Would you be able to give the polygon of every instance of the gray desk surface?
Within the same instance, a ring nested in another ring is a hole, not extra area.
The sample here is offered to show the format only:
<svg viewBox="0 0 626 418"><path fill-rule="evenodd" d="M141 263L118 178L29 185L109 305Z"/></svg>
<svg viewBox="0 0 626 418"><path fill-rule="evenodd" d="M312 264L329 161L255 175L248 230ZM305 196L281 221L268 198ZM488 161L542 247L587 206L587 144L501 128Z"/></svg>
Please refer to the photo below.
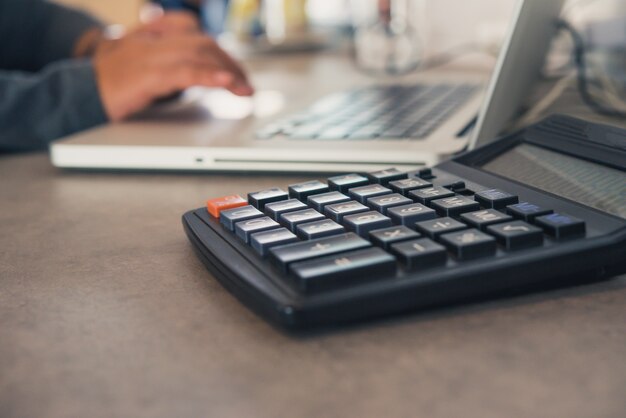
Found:
<svg viewBox="0 0 626 418"><path fill-rule="evenodd" d="M185 210L202 205L204 198L292 182L305 177L98 173L65 172L51 167L46 154L0 156L0 417L179 417L214 416L224 417L413 416L438 417L626 417L626 276L603 283L434 312L411 315L296 339L277 331L245 308L214 280L193 253L181 227L180 216Z"/></svg>

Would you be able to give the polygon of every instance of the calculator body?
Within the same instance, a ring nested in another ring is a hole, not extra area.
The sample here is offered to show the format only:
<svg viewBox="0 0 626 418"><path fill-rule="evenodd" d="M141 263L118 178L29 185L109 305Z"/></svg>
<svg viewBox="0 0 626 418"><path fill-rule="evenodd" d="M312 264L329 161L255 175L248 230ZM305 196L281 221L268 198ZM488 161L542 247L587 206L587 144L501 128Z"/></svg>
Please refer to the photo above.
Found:
<svg viewBox="0 0 626 418"><path fill-rule="evenodd" d="M561 237L553 227L536 218L513 217L508 229L542 229L540 242L528 247L510 250L508 238L504 241L498 236L497 244L489 255L463 259L438 238L431 238L448 250L444 260L435 266L408 268L398 256L395 271L362 274L348 284L310 292L304 290L295 283L289 269L280 268L267 256L262 256L203 208L190 211L183 216L184 228L200 259L219 281L246 305L270 321L288 329L300 329L338 324L371 318L524 292L604 279L626 272L626 221L623 207L626 203L626 132L618 129L558 115L427 170L408 173L408 178L426 178L433 186L450 188L461 198L480 200L478 196L492 190L501 190L520 198L515 207L491 207L508 216L524 202L531 202L534 207L548 208L552 214L544 222L561 220L556 214L564 214L583 223L585 229ZM562 164L564 171L545 179L546 188L542 184L542 170ZM571 169L588 172L587 177L570 185L567 173ZM497 232L492 226L485 229L475 227L490 236ZM451 218L467 224L467 218L455 213ZM490 209L481 203L480 214ZM596 178L605 169L608 174Z"/></svg>

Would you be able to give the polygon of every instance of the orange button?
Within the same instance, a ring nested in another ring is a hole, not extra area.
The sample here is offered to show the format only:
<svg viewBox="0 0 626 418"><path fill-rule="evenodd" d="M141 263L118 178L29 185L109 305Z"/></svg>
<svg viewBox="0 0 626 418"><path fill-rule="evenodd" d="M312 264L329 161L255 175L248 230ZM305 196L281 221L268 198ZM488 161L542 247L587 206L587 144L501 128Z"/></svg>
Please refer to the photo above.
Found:
<svg viewBox="0 0 626 418"><path fill-rule="evenodd" d="M220 214L222 210L230 209L243 206L248 205L248 203L245 199L238 195L231 195L218 198L207 200L207 209L210 214L215 218L219 218Z"/></svg>

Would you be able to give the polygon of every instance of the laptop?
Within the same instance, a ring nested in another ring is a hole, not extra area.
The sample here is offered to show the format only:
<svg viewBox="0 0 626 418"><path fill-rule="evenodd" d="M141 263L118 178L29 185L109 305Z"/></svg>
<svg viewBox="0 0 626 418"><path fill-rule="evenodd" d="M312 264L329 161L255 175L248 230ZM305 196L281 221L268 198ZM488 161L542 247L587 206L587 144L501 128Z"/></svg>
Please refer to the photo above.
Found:
<svg viewBox="0 0 626 418"><path fill-rule="evenodd" d="M511 24L490 80L486 84L469 76L452 78L438 75L422 78L418 83L368 86L336 91L329 95L322 95L299 111L282 115L270 122L252 118L235 122L212 119L197 109L188 109L184 115L167 114L138 118L127 122L107 125L61 139L51 144L51 160L56 167L83 169L223 171L320 172L371 171L391 166L407 170L433 165L458 153L494 139L516 113L539 74L552 37L556 31L556 21L564 0L518 0L515 5Z"/></svg>

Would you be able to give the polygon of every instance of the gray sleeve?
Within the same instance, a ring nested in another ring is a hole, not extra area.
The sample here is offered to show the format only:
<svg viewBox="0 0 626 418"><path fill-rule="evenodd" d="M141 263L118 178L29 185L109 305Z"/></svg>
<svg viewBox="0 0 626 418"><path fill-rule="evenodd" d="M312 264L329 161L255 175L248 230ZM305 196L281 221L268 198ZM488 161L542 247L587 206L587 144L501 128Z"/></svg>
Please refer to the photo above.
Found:
<svg viewBox="0 0 626 418"><path fill-rule="evenodd" d="M0 71L0 150L15 151L45 149L50 141L106 122L107 118L100 99L91 62L87 60L67 60L51 64L38 73L29 73Z"/></svg>
<svg viewBox="0 0 626 418"><path fill-rule="evenodd" d="M0 0L0 38L3 42L0 46L0 69L17 69L27 71L37 71L51 62L71 57L75 45L79 37L88 30L95 27L101 27L101 23L87 14L77 10L72 9L41 0Z"/></svg>

